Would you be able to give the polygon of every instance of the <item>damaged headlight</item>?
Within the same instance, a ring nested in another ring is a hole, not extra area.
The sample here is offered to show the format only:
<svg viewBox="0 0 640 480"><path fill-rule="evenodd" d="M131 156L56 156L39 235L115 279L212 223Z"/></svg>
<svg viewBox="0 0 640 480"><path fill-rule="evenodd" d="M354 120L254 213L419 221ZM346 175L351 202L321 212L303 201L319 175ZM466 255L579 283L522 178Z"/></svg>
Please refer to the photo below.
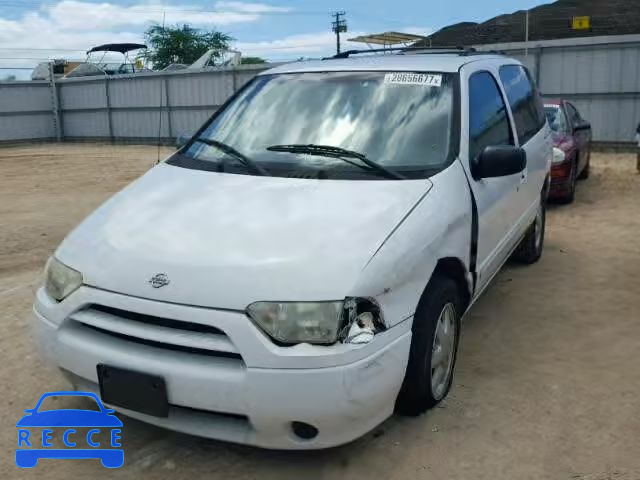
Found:
<svg viewBox="0 0 640 480"><path fill-rule="evenodd" d="M385 329L380 310L376 302L370 299L349 297L345 301L313 302L257 302L247 306L247 313L256 325L276 341L285 344L309 343L314 344L329 345L341 340L345 343L362 344L372 341L374 334Z"/></svg>
<svg viewBox="0 0 640 480"><path fill-rule="evenodd" d="M57 301L61 301L83 284L83 279L81 273L67 266L52 256L47 263L45 270L45 289L48 295Z"/></svg>
<svg viewBox="0 0 640 480"><path fill-rule="evenodd" d="M352 297L345 300L345 307L346 322L344 343L359 344L366 344L373 340L375 334L385 329L381 311L379 306L373 299L365 298L356 298Z"/></svg>
<svg viewBox="0 0 640 480"><path fill-rule="evenodd" d="M342 300L334 302L257 302L247 306L247 313L254 322L271 337L277 341L288 344L304 343L323 344L331 344L337 340L338 332L342 322L343 304Z"/></svg>

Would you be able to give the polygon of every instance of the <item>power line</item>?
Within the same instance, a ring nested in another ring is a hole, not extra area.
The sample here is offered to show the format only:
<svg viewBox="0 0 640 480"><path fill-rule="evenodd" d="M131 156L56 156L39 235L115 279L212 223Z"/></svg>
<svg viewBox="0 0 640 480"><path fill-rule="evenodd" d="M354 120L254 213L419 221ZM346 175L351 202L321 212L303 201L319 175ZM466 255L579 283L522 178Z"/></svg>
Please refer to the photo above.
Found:
<svg viewBox="0 0 640 480"><path fill-rule="evenodd" d="M243 49L244 51L249 52L272 51L297 51L301 53L306 53L306 49L327 48L329 47L326 43L317 43L313 44L307 44L299 46L276 46L272 47L268 46L251 46ZM13 61L20 62L28 61L33 62L38 62L51 61L52 57L0 57L0 59L5 65L9 62ZM0 68L0 69L9 70L32 70L34 66L18 66L14 67L4 66ZM82 59L71 59L67 58L68 61L82 61Z"/></svg>
<svg viewBox="0 0 640 480"><path fill-rule="evenodd" d="M0 47L0 50L17 51L51 51L58 52L62 51L73 52L85 52L85 49L76 49L54 48L37 48L27 47L23 48L17 47Z"/></svg>
<svg viewBox="0 0 640 480"><path fill-rule="evenodd" d="M40 60L45 61L51 59L48 57L0 57L0 60Z"/></svg>
<svg viewBox="0 0 640 480"><path fill-rule="evenodd" d="M255 45L240 47L243 50L249 51L266 50L298 50L302 51L306 48L328 47L327 43L314 43L312 44L295 45L285 46ZM20 56L12 57L0 57L0 60L47 60L56 53L52 53L49 57L24 57ZM13 51L13 49L8 48L3 50ZM85 50L72 50L75 52ZM59 51L56 49L50 49L53 51Z"/></svg>

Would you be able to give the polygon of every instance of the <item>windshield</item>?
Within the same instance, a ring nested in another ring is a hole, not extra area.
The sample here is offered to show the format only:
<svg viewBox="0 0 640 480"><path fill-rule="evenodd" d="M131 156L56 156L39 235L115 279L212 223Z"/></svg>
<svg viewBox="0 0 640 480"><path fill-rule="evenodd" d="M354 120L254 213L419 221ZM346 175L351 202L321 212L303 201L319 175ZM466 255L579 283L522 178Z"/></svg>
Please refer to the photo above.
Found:
<svg viewBox="0 0 640 480"><path fill-rule="evenodd" d="M271 151L266 148L281 145L316 145L337 147L358 153L390 170L401 172L407 178L425 177L438 171L448 164L450 147L452 143L453 97L453 74L373 72L324 72L259 76L202 130L200 137L226 144L263 167L272 175L281 176L322 171L322 178L353 178L382 179L376 169L365 169L358 159L343 160L305 152ZM224 171L236 171L241 165L222 150L199 141L188 144L185 149L168 161L172 164L210 170L212 165L224 164ZM237 173L256 174L245 168Z"/></svg>
<svg viewBox="0 0 640 480"><path fill-rule="evenodd" d="M551 129L555 132L564 134L568 132L566 118L562 110L559 105L545 105L544 108L547 119Z"/></svg>

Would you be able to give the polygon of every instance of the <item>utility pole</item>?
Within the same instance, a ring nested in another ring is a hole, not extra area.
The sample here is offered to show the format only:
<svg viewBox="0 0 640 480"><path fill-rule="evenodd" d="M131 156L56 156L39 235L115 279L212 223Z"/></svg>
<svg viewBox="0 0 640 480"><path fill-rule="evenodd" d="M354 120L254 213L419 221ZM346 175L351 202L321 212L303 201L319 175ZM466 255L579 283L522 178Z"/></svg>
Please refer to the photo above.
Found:
<svg viewBox="0 0 640 480"><path fill-rule="evenodd" d="M340 32L347 32L347 25L346 20L342 18L347 14L343 11L338 11L331 14L331 16L335 19L332 23L332 30L336 35L336 53L339 54L340 52Z"/></svg>

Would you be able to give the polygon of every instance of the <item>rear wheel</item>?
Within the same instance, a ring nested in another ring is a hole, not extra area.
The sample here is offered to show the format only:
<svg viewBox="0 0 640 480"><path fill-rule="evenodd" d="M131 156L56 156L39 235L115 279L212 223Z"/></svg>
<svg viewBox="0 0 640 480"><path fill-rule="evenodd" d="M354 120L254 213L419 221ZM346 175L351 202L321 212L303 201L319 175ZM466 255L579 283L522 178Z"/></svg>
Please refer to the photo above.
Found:
<svg viewBox="0 0 640 480"><path fill-rule="evenodd" d="M537 262L541 257L544 245L544 241L546 222L546 210L544 200L541 198L535 218L513 255L514 259L525 264L531 264Z"/></svg>
<svg viewBox="0 0 640 480"><path fill-rule="evenodd" d="M421 299L414 317L412 329L412 339L405 378L396 402L396 411L401 414L412 416L418 415L438 404L447 394L452 382L459 338L460 320L463 306L456 283L448 277L434 275Z"/></svg>

